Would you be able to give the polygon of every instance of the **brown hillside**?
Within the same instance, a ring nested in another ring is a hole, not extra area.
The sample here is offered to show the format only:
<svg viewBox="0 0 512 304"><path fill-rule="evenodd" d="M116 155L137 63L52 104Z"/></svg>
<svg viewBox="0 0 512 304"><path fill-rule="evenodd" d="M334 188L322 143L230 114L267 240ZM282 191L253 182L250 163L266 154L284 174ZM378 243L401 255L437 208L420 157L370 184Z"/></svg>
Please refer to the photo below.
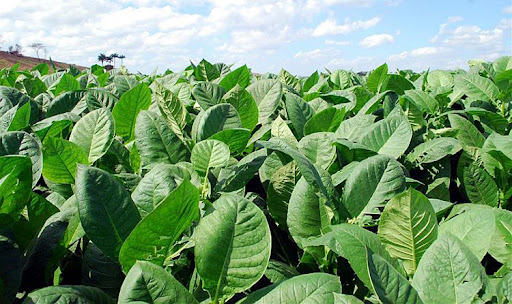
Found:
<svg viewBox="0 0 512 304"><path fill-rule="evenodd" d="M0 69L5 68L9 68L16 64L16 63L20 62L19 70L31 70L35 66L42 63L46 63L50 68L51 71L52 66L49 60L39 59L32 57L21 55L14 55L4 51L0 51ZM53 61L57 69L67 69L70 64L56 61ZM81 70L85 69L85 67L72 64L77 68Z"/></svg>

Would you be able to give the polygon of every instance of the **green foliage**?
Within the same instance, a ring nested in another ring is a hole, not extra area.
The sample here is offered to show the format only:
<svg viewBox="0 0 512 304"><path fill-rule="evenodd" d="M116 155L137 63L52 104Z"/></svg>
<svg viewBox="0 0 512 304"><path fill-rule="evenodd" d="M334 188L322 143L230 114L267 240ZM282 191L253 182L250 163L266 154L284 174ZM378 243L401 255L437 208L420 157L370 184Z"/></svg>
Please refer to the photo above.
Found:
<svg viewBox="0 0 512 304"><path fill-rule="evenodd" d="M512 106L512 57L502 57L491 63L472 61L470 71L390 71L385 63L364 76L347 70L316 72L302 78L282 69L279 74L252 74L250 67L200 61L181 71L148 76L115 69L107 72L99 65L83 71L73 68L51 73L44 64L31 71L0 70L0 280L0 303L291 303L510 303L512 295Z"/></svg>

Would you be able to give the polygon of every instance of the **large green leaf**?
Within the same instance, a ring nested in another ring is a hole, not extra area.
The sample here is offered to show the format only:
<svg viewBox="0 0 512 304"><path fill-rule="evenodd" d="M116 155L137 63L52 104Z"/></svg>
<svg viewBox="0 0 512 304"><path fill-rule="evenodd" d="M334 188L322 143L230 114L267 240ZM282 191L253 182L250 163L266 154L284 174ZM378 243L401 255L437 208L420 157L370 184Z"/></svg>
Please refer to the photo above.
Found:
<svg viewBox="0 0 512 304"><path fill-rule="evenodd" d="M454 114L450 114L448 115L451 127L458 131L457 138L461 143L464 150L481 149L485 141L485 138L473 124L466 119L458 115Z"/></svg>
<svg viewBox="0 0 512 304"><path fill-rule="evenodd" d="M193 238L195 245L195 259L197 271L203 281L203 286L209 293L213 301L222 301L231 298L234 294L245 291L258 281L263 275L269 261L271 243L269 226L263 213L255 204L241 197L234 195L224 195L213 203L214 210L202 218L194 233Z"/></svg>
<svg viewBox="0 0 512 304"><path fill-rule="evenodd" d="M331 231L316 239L306 242L304 246L327 246L338 255L348 260L352 268L361 281L373 292L373 284L371 283L370 274L367 261L367 248L384 258L389 262L393 261L380 241L377 235L358 226L345 223L331 226Z"/></svg>
<svg viewBox="0 0 512 304"><path fill-rule="evenodd" d="M93 163L107 152L115 136L115 132L114 119L110 111L104 108L100 108L89 113L79 120L73 128L69 140L80 146L87 153L89 163Z"/></svg>
<svg viewBox="0 0 512 304"><path fill-rule="evenodd" d="M226 129L241 128L242 124L238 113L232 105L223 103L213 106L202 112L197 116L192 129L192 136L196 141L200 141L206 139L219 132Z"/></svg>
<svg viewBox="0 0 512 304"><path fill-rule="evenodd" d="M54 138L48 137L43 143L43 176L53 182L65 184L70 184L75 183L75 173L78 164L88 164L88 157L84 150L76 144L60 138Z"/></svg>
<svg viewBox="0 0 512 304"><path fill-rule="evenodd" d="M69 285L61 285L59 286L53 286L47 287L31 292L24 301L23 304L46 304L50 303L55 304L65 304L69 303L84 304L92 303L99 304L114 304L114 301L100 289L93 287L79 285L75 286Z"/></svg>
<svg viewBox="0 0 512 304"><path fill-rule="evenodd" d="M123 281L125 276L119 263L103 254L99 248L93 243L89 243L86 248L82 262L82 284L99 288L108 294L112 297L117 298Z"/></svg>
<svg viewBox="0 0 512 304"><path fill-rule="evenodd" d="M299 143L298 146L299 151L304 155L312 162L316 165L326 170L328 169L330 165L334 162L336 155L336 148L332 145L334 140L334 133L322 132L308 135L302 138Z"/></svg>
<svg viewBox="0 0 512 304"><path fill-rule="evenodd" d="M403 76L398 74L388 74L384 80L383 80L380 88L380 92L383 92L389 90L393 91L400 95L403 95L406 90L414 89L414 85L407 79Z"/></svg>
<svg viewBox="0 0 512 304"><path fill-rule="evenodd" d="M223 95L227 92L224 88L214 83L206 82L198 82L192 91L192 94L197 102L203 110L206 110L212 106L219 104L221 102Z"/></svg>
<svg viewBox="0 0 512 304"><path fill-rule="evenodd" d="M457 153L462 148L460 144L456 139L448 137L442 137L429 140L415 147L414 150L407 155L407 160L412 163L416 165L420 165L426 163L432 163L437 161L443 158L448 155L453 155Z"/></svg>
<svg viewBox="0 0 512 304"><path fill-rule="evenodd" d="M231 153L233 155L241 154L245 149L248 144L248 142L251 137L251 131L248 129L240 128L231 129L223 130L211 136L209 139L216 140L223 142L228 146Z"/></svg>
<svg viewBox="0 0 512 304"><path fill-rule="evenodd" d="M405 92L404 97L412 101L422 112L426 112L432 115L436 113L439 108L439 104L437 100L429 94L424 92L420 90L409 90Z"/></svg>
<svg viewBox="0 0 512 304"><path fill-rule="evenodd" d="M193 220L197 218L199 214L199 194L197 188L186 179L181 184L135 227L123 244L120 253L119 260L126 273L134 265L136 261L148 261L161 266L167 266L173 253L174 247L180 236L191 224Z"/></svg>
<svg viewBox="0 0 512 304"><path fill-rule="evenodd" d="M286 223L291 236L300 248L304 248L308 240L318 237L322 235L323 227L328 225L328 220L322 217L326 215L325 205L315 193L315 188L309 184L303 177L297 183L294 188L290 198L287 210L287 214Z"/></svg>
<svg viewBox="0 0 512 304"><path fill-rule="evenodd" d="M140 156L143 169L150 169L159 163L174 164L188 159L189 152L187 147L178 137L165 122L163 118L149 111L141 111L138 116L135 128L135 135L136 143Z"/></svg>
<svg viewBox="0 0 512 304"><path fill-rule="evenodd" d="M119 303L134 304L150 303L161 304L176 304L187 303L194 304L198 302L188 291L184 286L169 273L161 267L149 262L142 261L138 261L131 269L128 273L124 281L119 294Z"/></svg>
<svg viewBox="0 0 512 304"><path fill-rule="evenodd" d="M171 193L176 187L176 183L174 173L175 166L164 164L157 164L147 173L146 173L133 192L131 196L141 215L143 218L147 215Z"/></svg>
<svg viewBox="0 0 512 304"><path fill-rule="evenodd" d="M397 116L393 115L374 124L370 127L366 134L362 137L361 142L362 143L377 153L391 156L398 159L407 149L412 138L412 129L407 119L403 116Z"/></svg>
<svg viewBox="0 0 512 304"><path fill-rule="evenodd" d="M211 81L220 77L220 73L216 66L213 65L207 61L203 59L197 66L195 69L194 74L197 80L204 81Z"/></svg>
<svg viewBox="0 0 512 304"><path fill-rule="evenodd" d="M171 130L183 141L183 130L186 124L188 113L185 107L182 103L178 96L165 88L161 88L159 92L158 89L153 95L160 110L164 118Z"/></svg>
<svg viewBox="0 0 512 304"><path fill-rule="evenodd" d="M77 105L81 99L86 95L85 91L74 91L72 92L66 92L54 98L51 102L46 112L46 117L50 117L55 115L62 114L67 112L71 112ZM78 112L74 114L79 114Z"/></svg>
<svg viewBox="0 0 512 304"><path fill-rule="evenodd" d="M253 98L247 91L237 84L236 86L235 86L223 96L223 101L229 103L236 109L239 114L241 122L242 127L251 130L257 125L258 121L258 108Z"/></svg>
<svg viewBox="0 0 512 304"><path fill-rule="evenodd" d="M307 121L313 116L314 112L310 105L297 95L289 93L285 93L285 103L288 116L291 121L294 128L299 139L304 136L304 127Z"/></svg>
<svg viewBox="0 0 512 304"><path fill-rule="evenodd" d="M231 90L233 88L238 85L242 88L248 87L252 75L250 70L248 69L246 65L244 65L227 74L223 77L219 83L219 85L227 91Z"/></svg>
<svg viewBox="0 0 512 304"><path fill-rule="evenodd" d="M425 304L450 303L471 303L485 283L486 276L484 271L478 260L464 244L457 238L449 234L445 234L440 236L423 255L413 280L413 286L418 292L421 298Z"/></svg>
<svg viewBox="0 0 512 304"><path fill-rule="evenodd" d="M327 273L312 273L297 276L256 291L252 293L240 303L246 304L281 303L319 303L332 304L337 303L334 299L335 294L341 294L341 285L338 277Z"/></svg>
<svg viewBox="0 0 512 304"><path fill-rule="evenodd" d="M400 303L407 304L423 303L420 298L416 290L412 287L407 279L401 274L387 261L378 255L372 253L370 249L367 249L367 255L368 267L371 281L376 294L380 301L385 304L396 304Z"/></svg>
<svg viewBox="0 0 512 304"><path fill-rule="evenodd" d="M244 187L255 175L263 164L267 157L267 151L264 149L262 149L249 154L242 158L235 166L221 170L216 187L219 191L229 192L238 190Z"/></svg>
<svg viewBox="0 0 512 304"><path fill-rule="evenodd" d="M489 254L493 256L497 260L501 263L507 265L510 270L512 266L512 212L507 210L499 209L494 209L495 220L495 231L493 237L492 235L491 244L489 250Z"/></svg>
<svg viewBox="0 0 512 304"><path fill-rule="evenodd" d="M229 147L221 141L209 139L200 142L195 145L192 151L191 158L191 162L194 167L194 169L202 175L206 175L211 168L223 167L227 165L229 160L230 154Z"/></svg>
<svg viewBox="0 0 512 304"><path fill-rule="evenodd" d="M148 109L151 103L151 91L146 84L141 84L132 88L121 96L120 100L116 104L112 112L115 121L116 131L117 135L121 136L126 142L133 140L135 136L134 130L137 117L140 111Z"/></svg>
<svg viewBox="0 0 512 304"><path fill-rule="evenodd" d="M382 242L386 247L391 256L401 259L408 274L413 275L416 270L421 257L431 244L436 240L438 231L436 215L430 201L420 192L410 188L409 190L396 196L389 201L385 207L380 219L378 234Z"/></svg>
<svg viewBox="0 0 512 304"><path fill-rule="evenodd" d="M380 85L383 82L387 75L388 71L388 67L386 63L385 63L380 66L371 72L368 77L366 83L369 90L374 93L377 93Z"/></svg>
<svg viewBox="0 0 512 304"><path fill-rule="evenodd" d="M267 190L267 207L270 213L278 225L282 227L283 229L287 227L286 223L289 203L291 196L296 184L300 177L297 167L296 162L292 161L279 169L271 176Z"/></svg>
<svg viewBox="0 0 512 304"><path fill-rule="evenodd" d="M429 72L427 76L427 81L430 86L435 87L452 87L454 83L453 77L450 73L450 72L442 70L434 70Z"/></svg>
<svg viewBox="0 0 512 304"><path fill-rule="evenodd" d="M265 80L260 80L252 84L247 87L247 91L251 94L255 101L258 106L259 114L259 123L263 124L267 122L271 115L276 111L281 100L283 88L281 82L273 79L263 79Z"/></svg>
<svg viewBox="0 0 512 304"><path fill-rule="evenodd" d="M339 127L336 131L335 134L340 138L346 139L355 142L359 142L364 136L369 129L368 127L374 123L376 117L372 115L358 115L343 121L342 122Z"/></svg>
<svg viewBox="0 0 512 304"><path fill-rule="evenodd" d="M488 236L494 235L495 227L495 221L494 210L490 208L469 208L473 205L468 205L469 209L457 215L442 223L439 228L440 234L448 233L460 239L469 250L480 260L481 260L490 248L492 238Z"/></svg>
<svg viewBox="0 0 512 304"><path fill-rule="evenodd" d="M314 115L308 120L304 126L304 135L306 135L318 132L335 132L338 128L340 124L345 116L345 111L332 107L330 107L319 112Z"/></svg>
<svg viewBox="0 0 512 304"><path fill-rule="evenodd" d="M0 135L0 156L9 155L20 155L29 157L32 163L32 186L36 185L40 178L42 173L43 161L42 149L41 144L37 138L25 132L7 132Z"/></svg>
<svg viewBox="0 0 512 304"><path fill-rule="evenodd" d="M87 235L98 247L105 255L117 260L122 244L140 220L140 216L130 196L121 183L108 173L100 169L80 165L77 169L76 194L78 207L78 211L83 228Z"/></svg>
<svg viewBox="0 0 512 304"><path fill-rule="evenodd" d="M486 101L493 101L497 98L499 94L499 90L493 82L489 79L478 75L472 74L466 73L468 74L459 74L455 76L455 89L459 90L469 97L477 100Z"/></svg>
<svg viewBox="0 0 512 304"><path fill-rule="evenodd" d="M55 89L55 95L59 95L62 92L68 92L73 91L80 90L80 84L71 73L67 73L62 76L62 77L57 85Z"/></svg>
<svg viewBox="0 0 512 304"><path fill-rule="evenodd" d="M391 157L383 155L376 155L361 161L353 170L346 182L343 193L343 203L352 217L359 217L365 214L376 214L380 213L376 208L385 206L386 200L390 199L405 189L405 177L402 169L399 163Z"/></svg>

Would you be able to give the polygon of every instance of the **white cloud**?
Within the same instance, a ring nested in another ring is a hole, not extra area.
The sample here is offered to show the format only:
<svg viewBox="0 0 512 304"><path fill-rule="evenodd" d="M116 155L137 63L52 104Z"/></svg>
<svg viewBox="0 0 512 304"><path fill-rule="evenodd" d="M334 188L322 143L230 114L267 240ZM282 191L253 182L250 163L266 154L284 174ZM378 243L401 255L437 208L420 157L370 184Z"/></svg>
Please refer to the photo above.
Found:
<svg viewBox="0 0 512 304"><path fill-rule="evenodd" d="M375 35L371 35L366 37L360 41L359 45L365 48L372 48L385 44L394 43L394 38L392 35L388 34L377 34Z"/></svg>
<svg viewBox="0 0 512 304"><path fill-rule="evenodd" d="M316 37L319 36L334 35L347 34L354 31L367 29L376 26L380 22L381 18L379 17L375 17L370 19L364 20L360 20L349 22L349 20L345 20L344 24L338 25L337 21L333 18L329 18L321 23L313 30L312 35Z"/></svg>
<svg viewBox="0 0 512 304"><path fill-rule="evenodd" d="M323 42L327 45L331 45L344 46L352 45L352 41L342 40L343 41L331 40L326 40Z"/></svg>
<svg viewBox="0 0 512 304"><path fill-rule="evenodd" d="M511 5L509 6L508 6L503 9L503 13L508 14L512 14L512 5Z"/></svg>
<svg viewBox="0 0 512 304"><path fill-rule="evenodd" d="M433 55L441 53L444 49L443 47L420 47L422 48L418 48L414 49L410 52L411 56L416 57L429 55Z"/></svg>
<svg viewBox="0 0 512 304"><path fill-rule="evenodd" d="M448 23L454 23L459 22L464 20L463 17L459 16L450 16L452 17L448 17L447 20Z"/></svg>

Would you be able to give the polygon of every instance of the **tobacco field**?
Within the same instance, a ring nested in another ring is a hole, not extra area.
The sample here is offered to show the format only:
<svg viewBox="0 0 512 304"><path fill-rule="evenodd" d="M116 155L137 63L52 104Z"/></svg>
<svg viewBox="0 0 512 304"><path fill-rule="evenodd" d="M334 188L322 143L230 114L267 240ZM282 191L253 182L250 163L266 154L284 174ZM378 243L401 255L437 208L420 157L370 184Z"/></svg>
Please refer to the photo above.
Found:
<svg viewBox="0 0 512 304"><path fill-rule="evenodd" d="M502 57L493 62L470 61L465 69L416 72L410 70L390 71L385 63L366 74L343 70L323 70L301 78L283 70L278 74L255 74L246 66L236 67L204 60L179 72L147 75L127 73L124 68L106 71L99 64L82 71L73 67L53 72L45 63L29 71L19 71L16 66L0 70L0 303L346 303L512 303L512 57Z"/></svg>

